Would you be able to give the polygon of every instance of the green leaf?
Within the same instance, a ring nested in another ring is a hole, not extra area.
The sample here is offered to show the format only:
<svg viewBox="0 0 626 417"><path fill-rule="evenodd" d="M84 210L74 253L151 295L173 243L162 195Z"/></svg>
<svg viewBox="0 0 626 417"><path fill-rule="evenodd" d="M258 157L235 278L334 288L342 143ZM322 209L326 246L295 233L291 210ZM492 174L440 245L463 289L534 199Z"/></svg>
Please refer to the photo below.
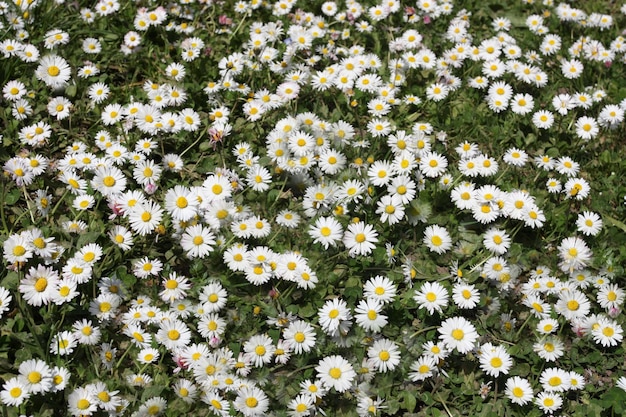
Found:
<svg viewBox="0 0 626 417"><path fill-rule="evenodd" d="M151 398L159 396L163 391L165 387L158 385L151 385L153 386L146 387L142 395L142 401L145 401Z"/></svg>
<svg viewBox="0 0 626 417"><path fill-rule="evenodd" d="M310 303L308 303L300 307L298 311L300 316L306 318L314 316L316 313L316 311Z"/></svg>
<svg viewBox="0 0 626 417"><path fill-rule="evenodd" d="M412 412L415 410L417 404L417 400L415 396L411 393L408 391L403 391L403 403L404 407L407 411Z"/></svg>
<svg viewBox="0 0 626 417"><path fill-rule="evenodd" d="M614 226L617 227L626 232L626 224L606 214L602 214L603 219Z"/></svg>
<svg viewBox="0 0 626 417"><path fill-rule="evenodd" d="M17 202L18 202L21 196L21 190L17 188L15 188L5 195L4 204L9 205L13 205Z"/></svg>

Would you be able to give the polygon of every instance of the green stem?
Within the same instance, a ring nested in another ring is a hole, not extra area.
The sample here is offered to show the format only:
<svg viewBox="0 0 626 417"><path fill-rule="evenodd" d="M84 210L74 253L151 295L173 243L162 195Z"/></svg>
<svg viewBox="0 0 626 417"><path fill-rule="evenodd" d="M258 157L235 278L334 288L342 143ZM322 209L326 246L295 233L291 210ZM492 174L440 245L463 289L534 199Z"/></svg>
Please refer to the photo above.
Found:
<svg viewBox="0 0 626 417"><path fill-rule="evenodd" d="M244 14L241 20L236 28L231 34L228 40L228 44L230 44L235 35L236 35L242 26L245 21L247 16L248 16L248 13L247 13L245 14Z"/></svg>
<svg viewBox="0 0 626 417"><path fill-rule="evenodd" d="M9 234L9 230L6 222L4 208L4 204L0 204L0 215L2 222L3 227L3 231L8 235ZM2 200L4 203L5 199L6 184L3 180L2 185L2 192L1 197L2 195Z"/></svg>
<svg viewBox="0 0 626 417"><path fill-rule="evenodd" d="M427 327L419 330L410 336L410 338L413 338L419 335L428 331L437 329L440 327L438 326L430 326L432 327Z"/></svg>
<svg viewBox="0 0 626 417"><path fill-rule="evenodd" d="M442 405L447 413L449 417L453 417L453 415L448 408L446 403L445 402L441 397L442 396L438 395L438 400Z"/></svg>
<svg viewBox="0 0 626 417"><path fill-rule="evenodd" d="M529 314L527 318L519 329L517 333L516 334L515 340L519 340L519 337L521 333L528 323L532 317L534 315L530 314Z"/></svg>
<svg viewBox="0 0 626 417"><path fill-rule="evenodd" d="M56 211L59 207L62 202L69 191L66 189L62 196L59 199L57 203L52 210L49 215L49 217L53 217Z"/></svg>
<svg viewBox="0 0 626 417"><path fill-rule="evenodd" d="M204 136L207 132L209 128L208 126L207 128L203 130L203 131L195 141L190 145L182 152L178 155L181 157L187 152L191 149L196 145L198 144L198 143Z"/></svg>
<svg viewBox="0 0 626 417"><path fill-rule="evenodd" d="M116 364L115 369L119 369L119 366L120 368L122 362L131 350L131 346L128 346Z"/></svg>

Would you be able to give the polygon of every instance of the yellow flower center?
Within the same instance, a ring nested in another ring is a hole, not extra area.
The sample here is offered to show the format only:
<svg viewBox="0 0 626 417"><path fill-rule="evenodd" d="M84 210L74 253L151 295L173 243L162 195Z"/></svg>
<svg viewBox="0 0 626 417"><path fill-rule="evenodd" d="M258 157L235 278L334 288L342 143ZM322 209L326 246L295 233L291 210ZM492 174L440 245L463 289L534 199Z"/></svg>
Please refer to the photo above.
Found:
<svg viewBox="0 0 626 417"><path fill-rule="evenodd" d="M87 399L83 398L81 398L77 403L76 405L79 410L84 410L88 409L91 405L91 404Z"/></svg>
<svg viewBox="0 0 626 417"><path fill-rule="evenodd" d="M336 367L334 367L329 370L329 374L331 378L335 379L339 379L341 377L342 373L340 369Z"/></svg>
<svg viewBox="0 0 626 417"><path fill-rule="evenodd" d="M13 249L13 255L16 256L22 256L26 253L26 249L22 246L20 245L16 245Z"/></svg>
<svg viewBox="0 0 626 417"><path fill-rule="evenodd" d="M55 77L59 75L60 71L60 70L57 66L53 65L52 65L48 67L47 72L50 76Z"/></svg>
<svg viewBox="0 0 626 417"><path fill-rule="evenodd" d="M176 206L179 208L183 209L187 207L188 205L188 201L185 197L181 196L182 197L178 197L176 201Z"/></svg>
<svg viewBox="0 0 626 417"><path fill-rule="evenodd" d="M27 377L28 381L32 384L36 384L40 382L42 380L42 376L40 372L36 371L33 371L29 373Z"/></svg>
<svg viewBox="0 0 626 417"><path fill-rule="evenodd" d="M562 381L561 378L557 376L554 376L550 378L548 382L550 386L554 386L553 387L561 385Z"/></svg>
<svg viewBox="0 0 626 417"><path fill-rule="evenodd" d="M37 292L41 292L45 291L48 285L48 282L46 278L41 277L35 282L34 287Z"/></svg>

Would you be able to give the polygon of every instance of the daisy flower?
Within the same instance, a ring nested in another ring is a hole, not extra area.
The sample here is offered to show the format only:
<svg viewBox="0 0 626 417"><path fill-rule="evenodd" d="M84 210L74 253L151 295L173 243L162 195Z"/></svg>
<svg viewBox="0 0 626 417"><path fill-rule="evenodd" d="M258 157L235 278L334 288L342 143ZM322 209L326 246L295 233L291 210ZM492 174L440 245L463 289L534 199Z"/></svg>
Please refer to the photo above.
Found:
<svg viewBox="0 0 626 417"><path fill-rule="evenodd" d="M15 377L10 379L9 379L4 383L0 392L0 399L4 405L19 407L19 406L30 397L31 393L22 378Z"/></svg>
<svg viewBox="0 0 626 417"><path fill-rule="evenodd" d="M596 296L597 301L602 308L609 309L618 309L623 304L625 295L624 291L615 284L608 284L608 283L601 286Z"/></svg>
<svg viewBox="0 0 626 417"><path fill-rule="evenodd" d="M160 223L163 217L163 210L159 205L159 204L151 200L148 200L131 208L128 214L131 229L142 236L152 233Z"/></svg>
<svg viewBox="0 0 626 417"><path fill-rule="evenodd" d="M156 335L156 340L171 351L187 346L191 338L191 333L185 322L175 319L170 320L166 320L160 323L160 327Z"/></svg>
<svg viewBox="0 0 626 417"><path fill-rule="evenodd" d="M181 246L189 258L203 258L205 257L214 250L215 240L215 235L208 229L201 225L195 225L186 228L181 238Z"/></svg>
<svg viewBox="0 0 626 417"><path fill-rule="evenodd" d="M366 298L368 299L361 300L355 309L355 320L358 325L367 331L370 331L374 333L380 332L383 327L388 323L387 316L381 313L382 312L383 304L378 299L372 298Z"/></svg>
<svg viewBox="0 0 626 417"><path fill-rule="evenodd" d="M38 79L42 81L48 86L54 89L64 87L70 79L71 75L71 69L66 60L59 56L55 55L46 55L39 60L39 65L36 70L35 74Z"/></svg>
<svg viewBox="0 0 626 417"><path fill-rule="evenodd" d="M10 293L8 289L5 288L0 286L0 318L3 318L2 317L6 311L8 311L10 303L12 299L11 293Z"/></svg>
<svg viewBox="0 0 626 417"><path fill-rule="evenodd" d="M335 298L327 301L318 311L319 321L320 325L325 332L331 336L336 335L342 323L351 320L351 312L345 301L339 298Z"/></svg>
<svg viewBox="0 0 626 417"><path fill-rule="evenodd" d="M165 208L170 214L175 221L188 221L197 214L198 200L195 194L187 187L179 185L176 185L167 191L165 197Z"/></svg>
<svg viewBox="0 0 626 417"><path fill-rule="evenodd" d="M211 281L202 288L198 297L200 302L202 302L203 308L207 313L211 313L220 311L225 306L227 301L228 293L218 281Z"/></svg>
<svg viewBox="0 0 626 417"><path fill-rule="evenodd" d="M590 187L588 182L582 178L571 178L563 185L563 193L566 194L567 198L573 198L577 200L583 200L588 196L590 191Z"/></svg>
<svg viewBox="0 0 626 417"><path fill-rule="evenodd" d="M616 321L606 318L601 318L596 325L592 326L591 334L596 344L600 344L605 347L609 347L616 346L622 342L623 338L623 329Z"/></svg>
<svg viewBox="0 0 626 417"><path fill-rule="evenodd" d="M321 217L316 220L314 224L309 226L308 234L314 239L314 243L320 243L326 250L330 246L336 246L337 242L341 241L344 234L343 228L339 222L333 217Z"/></svg>
<svg viewBox="0 0 626 417"><path fill-rule="evenodd" d="M543 338L533 345L533 349L536 354L547 362L554 362L564 354L564 345L561 340L556 337L552 336L552 337Z"/></svg>
<svg viewBox="0 0 626 417"><path fill-rule="evenodd" d="M25 262L33 256L33 245L25 234L14 234L7 237L9 238L3 242L4 259L10 263Z"/></svg>
<svg viewBox="0 0 626 417"><path fill-rule="evenodd" d="M568 390L570 386L570 380L569 373L561 369L557 368L547 368L541 373L540 378L540 382L544 391L551 392L551 393L558 392L563 392Z"/></svg>
<svg viewBox="0 0 626 417"><path fill-rule="evenodd" d="M462 317L452 317L443 321L438 329L440 335L439 337L446 346L450 349L456 349L461 353L466 353L473 349L475 343L478 338L478 334L474 326L466 319Z"/></svg>
<svg viewBox="0 0 626 417"><path fill-rule="evenodd" d="M474 309L480 300L480 294L474 285L458 282L454 284L452 292L452 298L454 302L459 308L464 309Z"/></svg>
<svg viewBox="0 0 626 417"><path fill-rule="evenodd" d="M54 335L50 344L50 353L61 356L63 356L71 354L78 343L72 332L68 331L64 331Z"/></svg>
<svg viewBox="0 0 626 417"><path fill-rule="evenodd" d="M289 343L295 354L300 354L304 352L309 352L315 345L316 340L315 329L307 322L301 320L297 320L290 323L288 327L283 330L283 339Z"/></svg>
<svg viewBox="0 0 626 417"><path fill-rule="evenodd" d="M438 102L444 99L448 96L449 92L449 88L444 84L437 82L427 87L426 91L426 95L428 99L433 101Z"/></svg>
<svg viewBox="0 0 626 417"><path fill-rule="evenodd" d="M420 309L424 308L428 310L429 314L432 315L436 309L438 313L442 313L442 309L448 305L449 294L446 288L437 282L425 282L418 292L417 290L413 297L418 304Z"/></svg>
<svg viewBox="0 0 626 417"><path fill-rule="evenodd" d="M367 298L373 298L385 304L392 302L396 295L397 289L396 285L388 278L381 275L377 275L366 282L363 288L363 296Z"/></svg>
<svg viewBox="0 0 626 417"><path fill-rule="evenodd" d="M481 348L481 354L479 358L480 367L488 376L497 377L501 374L507 375L513 363L513 361L511 357L502 346L483 345Z"/></svg>
<svg viewBox="0 0 626 417"><path fill-rule="evenodd" d="M255 367L262 367L266 364L271 362L276 349L271 338L265 334L263 335L255 335L245 342L243 347L247 359L253 363Z"/></svg>
<svg viewBox="0 0 626 417"><path fill-rule="evenodd" d="M400 361L400 353L397 345L393 342L387 339L379 339L374 342L372 346L369 347L367 351L368 356L379 372L393 371Z"/></svg>
<svg viewBox="0 0 626 417"><path fill-rule="evenodd" d="M381 222L388 222L390 225L398 223L404 216L404 208L401 196L395 195L386 195L381 198L377 203L376 215L379 213Z"/></svg>
<svg viewBox="0 0 626 417"><path fill-rule="evenodd" d="M21 280L18 288L24 299L28 304L37 307L48 304L51 302L59 282L59 276L56 270L50 267L46 267L38 264L37 268L31 267L25 277Z"/></svg>
<svg viewBox="0 0 626 417"><path fill-rule="evenodd" d="M420 171L427 177L431 178L435 178L443 174L448 166L448 162L445 156L439 154L434 152L426 152L421 156L420 161Z"/></svg>
<svg viewBox="0 0 626 417"><path fill-rule="evenodd" d="M559 325L557 320L555 319L546 317L540 320L537 325L537 331L542 334L549 334L554 332L558 329Z"/></svg>
<svg viewBox="0 0 626 417"><path fill-rule="evenodd" d="M534 125L538 128L543 129L548 129L552 126L554 122L554 118L553 114L549 111L545 110L539 110L533 114L532 121Z"/></svg>
<svg viewBox="0 0 626 417"><path fill-rule="evenodd" d="M411 364L410 369L409 378L415 382L422 381L434 375L438 370L438 365L437 367L438 360L431 356L423 355L416 361Z"/></svg>
<svg viewBox="0 0 626 417"><path fill-rule="evenodd" d="M19 365L18 371L20 375L20 380L24 383L28 393L37 394L45 393L50 391L53 385L53 382L51 369L44 361L37 359L30 359L23 362Z"/></svg>
<svg viewBox="0 0 626 417"><path fill-rule="evenodd" d="M525 405L533 400L533 390L528 380L524 378L517 376L513 376L507 380L505 389L505 393L512 403L520 405Z"/></svg>
<svg viewBox="0 0 626 417"><path fill-rule="evenodd" d="M600 217L597 213L586 211L582 212L584 213L579 214L576 222L577 230L586 235L587 236L595 236L602 230L603 223Z"/></svg>
<svg viewBox="0 0 626 417"><path fill-rule="evenodd" d="M587 141L597 136L599 132L599 128L598 124L594 118L586 116L582 116L576 120L575 129L576 127L576 135L582 139Z"/></svg>
<svg viewBox="0 0 626 417"><path fill-rule="evenodd" d="M365 256L370 254L376 246L378 233L373 226L360 221L355 223L351 223L347 228L345 232L342 240L351 257L355 257L358 255Z"/></svg>
<svg viewBox="0 0 626 417"><path fill-rule="evenodd" d="M577 237L564 238L558 247L559 253L561 260L559 264L560 269L565 272L581 269L587 265L591 259L592 253L585 242L585 241Z"/></svg>
<svg viewBox="0 0 626 417"><path fill-rule="evenodd" d="M529 94L521 94L521 93L513 96L510 102L511 110L515 113L520 115L524 115L529 113L533 111L534 105L534 98Z"/></svg>
<svg viewBox="0 0 626 417"><path fill-rule="evenodd" d="M343 392L347 390L351 387L352 383L356 376L356 373L350 363L341 356L337 355L325 357L319 362L315 369L317 372L317 376L321 381L324 386L328 389L334 388L337 392Z"/></svg>
<svg viewBox="0 0 626 417"><path fill-rule="evenodd" d="M443 254L452 247L452 240L449 234L446 229L440 226L436 225L432 225L425 228L423 242L428 248L431 252L435 252L438 254Z"/></svg>

